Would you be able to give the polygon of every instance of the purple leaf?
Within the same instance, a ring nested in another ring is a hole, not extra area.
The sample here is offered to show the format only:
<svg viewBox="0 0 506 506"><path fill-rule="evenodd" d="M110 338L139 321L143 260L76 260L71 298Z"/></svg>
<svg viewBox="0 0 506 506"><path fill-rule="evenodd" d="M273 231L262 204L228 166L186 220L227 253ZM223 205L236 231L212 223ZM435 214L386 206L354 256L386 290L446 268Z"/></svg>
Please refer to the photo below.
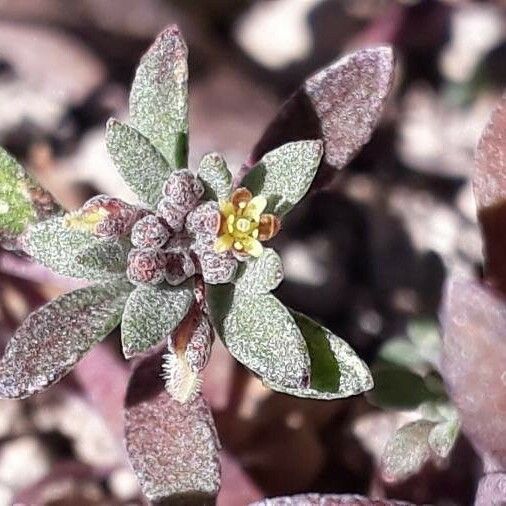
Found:
<svg viewBox="0 0 506 506"><path fill-rule="evenodd" d="M409 506L410 503L400 501L385 499L373 499L357 495L337 495L331 494L327 495L311 494L302 494L289 497L281 497L265 500L250 504L250 506Z"/></svg>
<svg viewBox="0 0 506 506"><path fill-rule="evenodd" d="M0 398L22 398L30 396L62 378L83 355L96 343L108 335L118 324L131 286L123 282L99 284L95 286L80 289L61 296L45 305L28 316L16 333L12 337L0 362Z"/></svg>
<svg viewBox="0 0 506 506"><path fill-rule="evenodd" d="M183 404L176 401L163 389L163 382L160 376L162 357L160 350L142 360L134 371L127 390L126 407L126 424L125 428L127 449L131 463L145 495L152 501L174 500L178 499L185 504L212 504L220 486L220 467L218 459L219 442L209 408L201 396L196 397L193 401Z"/></svg>
<svg viewBox="0 0 506 506"><path fill-rule="evenodd" d="M369 139L381 116L392 84L394 72L394 56L391 48L387 46L360 50L345 56L306 80L304 84L282 107L279 113L270 124L255 147L242 170L238 180L266 153L288 142L310 139L324 139L324 159L313 187L321 186L329 180L335 173L334 169L340 169L348 163Z"/></svg>
<svg viewBox="0 0 506 506"><path fill-rule="evenodd" d="M506 264L504 260L506 253L506 95L504 95L496 108L493 112L490 120L483 133L478 146L476 154L473 184L478 211L478 216L483 234L486 275L501 291L506 291Z"/></svg>
<svg viewBox="0 0 506 506"><path fill-rule="evenodd" d="M492 473L487 475L486 475L480 480L475 500L474 506L498 506L506 504L506 474L502 473Z"/></svg>
<svg viewBox="0 0 506 506"><path fill-rule="evenodd" d="M453 401L459 410L463 431L469 436L475 447L502 466L506 466L506 418L504 414L506 410L506 338L505 334L506 322L506 303L496 292L474 281L454 280L449 283L446 291L443 314L444 340L443 344L442 373Z"/></svg>

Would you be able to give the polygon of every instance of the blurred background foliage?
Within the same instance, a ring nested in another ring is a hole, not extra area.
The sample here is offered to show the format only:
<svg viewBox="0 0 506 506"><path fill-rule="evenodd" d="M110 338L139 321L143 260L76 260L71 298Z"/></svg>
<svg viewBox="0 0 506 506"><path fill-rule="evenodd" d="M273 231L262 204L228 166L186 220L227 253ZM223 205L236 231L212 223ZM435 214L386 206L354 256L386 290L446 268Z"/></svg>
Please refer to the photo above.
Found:
<svg viewBox="0 0 506 506"><path fill-rule="evenodd" d="M443 282L450 273L478 273L481 262L481 247L469 179L476 142L506 83L505 7L502 2L355 0L51 0L20 0L0 3L0 143L21 160L46 187L70 209L98 192L131 198L106 155L103 134L108 116L127 117L127 92L139 57L163 27L177 22L190 46L190 166L211 150L224 152L230 167L237 171L279 106L308 75L354 48L386 43L394 45L398 63L394 89L381 124L367 146L324 193L310 196L288 217L275 245L283 259L287 277L277 293L286 304L309 314L349 342L368 363L395 359L395 337L412 335L413 322L434 322L417 328L419 347L432 342ZM414 419L413 408L428 398L434 402L444 396L436 382L417 381L419 399L383 412L372 404L386 404L362 397L332 402L309 401L274 394L233 361L217 343L206 377L204 391L214 411L224 448L222 505L240 505L261 497L311 491L353 493L393 497L419 503L472 505L481 465L465 438L459 437L449 460L427 462L416 476L395 484L385 482L378 469L384 447L391 434ZM0 504L142 504L136 482L127 464L120 439L121 403L127 372L114 340L108 340L89 355L74 373L49 392L21 402L0 402ZM67 288L62 281L43 277L7 252L0 252L0 341L2 348L26 313ZM404 372L421 379L416 363L403 364Z"/></svg>

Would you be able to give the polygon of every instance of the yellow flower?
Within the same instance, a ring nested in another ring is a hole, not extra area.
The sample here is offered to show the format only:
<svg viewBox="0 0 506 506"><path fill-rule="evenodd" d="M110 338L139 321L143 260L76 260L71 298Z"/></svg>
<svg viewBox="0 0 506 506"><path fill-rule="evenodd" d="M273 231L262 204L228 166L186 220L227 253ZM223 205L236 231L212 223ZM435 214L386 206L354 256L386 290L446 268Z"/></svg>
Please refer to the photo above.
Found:
<svg viewBox="0 0 506 506"><path fill-rule="evenodd" d="M262 241L268 240L278 233L280 226L279 218L271 214L262 214L267 204L266 198L260 195L253 197L250 191L246 188L239 188L232 195L230 201L220 201L220 224L218 237L215 243L215 249L218 253L231 250L239 257L244 257L248 256L259 257L263 251Z"/></svg>

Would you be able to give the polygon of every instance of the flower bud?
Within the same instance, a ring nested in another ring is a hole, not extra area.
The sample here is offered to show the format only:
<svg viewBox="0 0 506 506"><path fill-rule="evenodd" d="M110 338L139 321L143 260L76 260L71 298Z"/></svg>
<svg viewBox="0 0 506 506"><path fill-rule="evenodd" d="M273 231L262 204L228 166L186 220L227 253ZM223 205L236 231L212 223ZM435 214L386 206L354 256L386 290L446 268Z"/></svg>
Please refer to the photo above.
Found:
<svg viewBox="0 0 506 506"><path fill-rule="evenodd" d="M201 204L188 214L186 218L186 227L187 231L194 235L202 234L216 236L219 231L221 220L221 216L217 202L209 201Z"/></svg>
<svg viewBox="0 0 506 506"><path fill-rule="evenodd" d="M175 232L180 232L184 229L186 213L174 207L171 203L170 199L164 196L159 203L157 209L157 213L160 217L164 219L170 229Z"/></svg>
<svg viewBox="0 0 506 506"><path fill-rule="evenodd" d="M165 274L165 278L168 284L175 286L180 284L195 274L195 266L190 256L186 251L180 250L170 250L166 252L166 261L167 259Z"/></svg>
<svg viewBox="0 0 506 506"><path fill-rule="evenodd" d="M88 231L97 236L103 238L116 238L129 234L133 225L143 214L142 210L125 202L120 199L106 196L107 195L99 195L89 200L77 211L67 214L65 221L67 227Z"/></svg>
<svg viewBox="0 0 506 506"><path fill-rule="evenodd" d="M132 229L131 237L131 241L133 245L139 248L160 248L165 245L170 237L170 233L168 229L159 218L153 215L148 215L135 223Z"/></svg>
<svg viewBox="0 0 506 506"><path fill-rule="evenodd" d="M185 214L194 209L200 199L204 193L204 187L200 181L187 169L181 169L172 173L169 177L163 188L163 192L173 207L185 213Z"/></svg>
<svg viewBox="0 0 506 506"><path fill-rule="evenodd" d="M133 248L129 253L127 261L127 278L134 284L146 284L155 285L161 283L164 278L166 263L166 258L164 253L158 250L151 248L137 249Z"/></svg>

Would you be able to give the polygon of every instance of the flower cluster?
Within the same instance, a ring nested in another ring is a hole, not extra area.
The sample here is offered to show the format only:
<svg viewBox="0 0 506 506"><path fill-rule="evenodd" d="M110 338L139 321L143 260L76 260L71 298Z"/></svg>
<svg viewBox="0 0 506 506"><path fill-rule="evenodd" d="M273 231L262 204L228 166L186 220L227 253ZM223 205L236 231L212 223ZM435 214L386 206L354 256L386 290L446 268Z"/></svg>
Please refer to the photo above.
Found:
<svg viewBox="0 0 506 506"><path fill-rule="evenodd" d="M202 182L187 169L173 171L163 186L162 195L155 212L128 204L119 199L101 195L88 200L79 211L67 214L65 222L67 227L84 230L104 239L116 239L128 236L133 247L129 251L127 263L127 278L134 284L156 285L166 281L169 285L177 286L197 273L201 274L205 282L213 284L228 283L234 278L239 261L245 260L248 256L257 257L262 254L263 248L260 242L272 238L280 229L280 219L271 214L262 214L267 204L266 199L261 195L254 197L247 188L239 188L231 195L230 200L212 201L201 201L205 191Z"/></svg>

